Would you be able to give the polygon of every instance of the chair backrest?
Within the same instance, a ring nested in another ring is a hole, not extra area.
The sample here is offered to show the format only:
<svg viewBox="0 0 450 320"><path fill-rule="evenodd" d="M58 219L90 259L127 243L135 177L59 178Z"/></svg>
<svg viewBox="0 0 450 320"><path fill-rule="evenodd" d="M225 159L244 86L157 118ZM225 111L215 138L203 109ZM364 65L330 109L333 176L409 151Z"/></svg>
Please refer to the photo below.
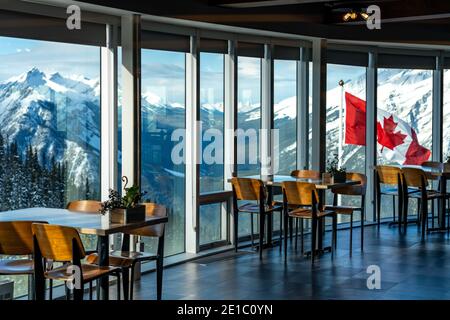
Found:
<svg viewBox="0 0 450 320"><path fill-rule="evenodd" d="M261 194L260 193L261 187L264 193L264 185L262 181L257 179L245 178L241 178L233 177L231 181L237 200L245 200L249 201L256 200L260 200ZM262 195L265 197L265 194Z"/></svg>
<svg viewBox="0 0 450 320"><path fill-rule="evenodd" d="M356 185L352 185L346 186L340 188L332 189L332 192L336 194L347 195L353 195L357 196L361 195L365 195L366 191L367 183L367 178L365 174L349 172L346 175L346 179L349 180L355 181L359 181L360 183Z"/></svg>
<svg viewBox="0 0 450 320"><path fill-rule="evenodd" d="M434 161L426 161L421 164L421 166L436 169L443 170L444 166L444 164L440 162Z"/></svg>
<svg viewBox="0 0 450 320"><path fill-rule="evenodd" d="M403 176L403 178L405 182L408 187L415 187L420 188L425 187L425 189L428 184L428 180L427 177L425 173L422 169L414 168L405 168L402 170Z"/></svg>
<svg viewBox="0 0 450 320"><path fill-rule="evenodd" d="M315 204L319 203L319 199L317 191L315 184L304 182L286 181L282 183L283 194L285 195L288 204L292 205L305 206L311 206Z"/></svg>
<svg viewBox="0 0 450 320"><path fill-rule="evenodd" d="M378 178L378 182L382 184L393 185L398 185L401 181L402 173L402 169L401 169L397 167L380 165L376 167L376 170Z"/></svg>
<svg viewBox="0 0 450 320"><path fill-rule="evenodd" d="M124 233L132 235L136 235L150 237L161 237L164 233L165 223L140 228L124 232ZM146 217L167 217L167 212L166 207L153 203L143 203L146 208Z"/></svg>
<svg viewBox="0 0 450 320"><path fill-rule="evenodd" d="M101 202L92 200L76 200L78 201L73 201L68 203L67 208L68 210L73 211L87 213L98 213L101 209Z"/></svg>
<svg viewBox="0 0 450 320"><path fill-rule="evenodd" d="M321 177L321 175L319 171L311 170L295 170L291 172L291 176L296 178L313 179L320 179Z"/></svg>
<svg viewBox="0 0 450 320"><path fill-rule="evenodd" d="M33 241L32 224L37 222L31 221L7 221L3 222L0 222L0 255L29 255L33 254Z"/></svg>
<svg viewBox="0 0 450 320"><path fill-rule="evenodd" d="M74 257L74 250L73 246L74 242L77 244L79 251L79 258L82 259L86 256L86 253L78 232L76 229L69 227L48 224L34 223L32 227L33 234L36 238L42 257L53 261L62 262L66 262L73 261Z"/></svg>

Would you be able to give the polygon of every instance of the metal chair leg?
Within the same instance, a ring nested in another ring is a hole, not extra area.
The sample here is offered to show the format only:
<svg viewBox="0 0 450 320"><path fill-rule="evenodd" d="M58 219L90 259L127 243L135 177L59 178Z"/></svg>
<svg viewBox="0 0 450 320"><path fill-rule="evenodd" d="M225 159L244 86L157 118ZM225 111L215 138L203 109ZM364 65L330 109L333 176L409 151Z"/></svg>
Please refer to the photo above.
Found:
<svg viewBox="0 0 450 320"><path fill-rule="evenodd" d="M254 224L253 226L254 222L254 215L252 214L250 214L250 219L251 219L250 223L251 233L251 246L253 250L254 247Z"/></svg>
<svg viewBox="0 0 450 320"><path fill-rule="evenodd" d="M295 219L295 252L297 252L298 242L298 233L299 219Z"/></svg>
<svg viewBox="0 0 450 320"><path fill-rule="evenodd" d="M350 216L350 242L349 246L350 252L350 258L352 255L352 251L353 235L353 211Z"/></svg>
<svg viewBox="0 0 450 320"><path fill-rule="evenodd" d="M304 220L300 218L299 221L300 219L300 225L301 241L301 252L303 255L304 251Z"/></svg>

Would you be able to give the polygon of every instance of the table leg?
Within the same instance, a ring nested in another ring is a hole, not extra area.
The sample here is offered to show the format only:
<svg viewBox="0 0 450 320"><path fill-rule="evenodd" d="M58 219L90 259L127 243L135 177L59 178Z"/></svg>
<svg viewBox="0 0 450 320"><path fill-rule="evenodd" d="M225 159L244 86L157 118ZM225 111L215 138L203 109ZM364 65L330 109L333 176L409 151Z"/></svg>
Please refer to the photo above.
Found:
<svg viewBox="0 0 450 320"><path fill-rule="evenodd" d="M99 266L109 266L109 236L108 235L104 236L98 236L98 248ZM99 280L98 285L99 283L97 292L99 293L98 300L109 300L109 281L108 277L104 277Z"/></svg>
<svg viewBox="0 0 450 320"><path fill-rule="evenodd" d="M445 197L442 197L439 202L439 209L438 220L439 226L442 230L446 228L446 221L445 217L446 209L446 201ZM447 191L447 180L446 178L443 174L440 178L440 190L441 194L445 195Z"/></svg>
<svg viewBox="0 0 450 320"><path fill-rule="evenodd" d="M267 217L267 233L266 231L267 239L267 247L271 247L272 246L272 242L273 222L273 214L268 214ZM272 186L268 186L267 190L268 192L267 198L267 202L270 206L272 204L273 200L273 190Z"/></svg>

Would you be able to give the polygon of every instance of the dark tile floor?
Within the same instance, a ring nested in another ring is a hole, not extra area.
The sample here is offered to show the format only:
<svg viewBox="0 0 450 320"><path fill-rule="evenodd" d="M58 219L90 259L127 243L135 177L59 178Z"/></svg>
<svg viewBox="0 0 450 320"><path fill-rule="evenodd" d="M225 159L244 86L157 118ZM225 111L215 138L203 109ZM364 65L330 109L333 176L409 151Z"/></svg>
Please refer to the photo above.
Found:
<svg viewBox="0 0 450 320"><path fill-rule="evenodd" d="M406 235L401 235L396 227L382 226L380 230L373 226L366 228L364 253L360 251L359 238L360 229L355 229L353 257L349 257L348 244L348 230L339 231L338 242L338 249L333 259L330 254L325 254L318 259L314 267L311 267L310 260L305 258L290 245L288 249L288 262L284 265L284 258L278 247L265 250L262 260L248 248L237 254L231 252L183 264L166 269L164 277L163 299L211 299L215 300L226 299L450 299L450 236L446 233L430 233L422 243L417 226L410 225ZM135 284L135 299L155 299L155 273L143 275L143 279ZM381 290L369 290L366 283L369 276L366 271L369 265L378 265L381 270ZM329 241L328 233L325 242Z"/></svg>

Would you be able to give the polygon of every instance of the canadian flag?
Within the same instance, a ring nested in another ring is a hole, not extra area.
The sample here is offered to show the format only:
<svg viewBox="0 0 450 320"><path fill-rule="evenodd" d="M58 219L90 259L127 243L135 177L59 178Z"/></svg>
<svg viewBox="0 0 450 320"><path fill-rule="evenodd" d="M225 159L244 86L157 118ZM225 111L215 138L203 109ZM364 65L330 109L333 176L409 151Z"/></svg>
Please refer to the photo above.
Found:
<svg viewBox="0 0 450 320"><path fill-rule="evenodd" d="M401 164L420 165L431 157L431 151L419 144L416 131L404 121L395 115L378 108L377 111L377 139L381 155L386 159ZM366 145L366 102L347 92L345 93L346 105L346 117L345 140L345 144L362 145Z"/></svg>

